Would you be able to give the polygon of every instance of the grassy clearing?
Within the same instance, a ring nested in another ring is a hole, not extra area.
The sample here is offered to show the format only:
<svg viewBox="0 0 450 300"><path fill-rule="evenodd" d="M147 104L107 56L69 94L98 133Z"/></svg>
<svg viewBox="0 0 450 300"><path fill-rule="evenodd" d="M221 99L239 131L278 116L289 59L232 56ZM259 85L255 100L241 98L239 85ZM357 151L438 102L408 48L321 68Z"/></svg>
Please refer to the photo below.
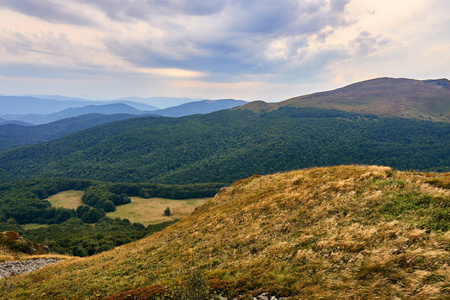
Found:
<svg viewBox="0 0 450 300"><path fill-rule="evenodd" d="M45 224L29 223L31 224L24 224L20 226L25 230L29 230L45 227L49 226Z"/></svg>
<svg viewBox="0 0 450 300"><path fill-rule="evenodd" d="M147 199L138 197L131 197L131 203L119 206L115 212L108 213L107 216L111 218L116 218L116 217L129 219L132 223L141 223L145 226L152 224L179 219L183 219L190 215L195 209L195 208L200 206L207 202L210 198L179 200L175 200L159 198L151 198ZM168 206L172 212L171 216L165 216L164 211Z"/></svg>
<svg viewBox="0 0 450 300"><path fill-rule="evenodd" d="M134 223L140 223L146 226L150 224L154 224L179 219L183 219L190 215L196 208L206 203L210 198L189 199L183 200L176 200L160 198L149 198L131 197L131 203L119 206L115 212L109 213L106 215L111 218L116 218L127 219ZM53 207L61 207L71 209L76 209L79 205L83 205L81 199L84 191L70 190L68 191L64 191L52 196L47 199ZM168 206L172 212L171 216L165 216L164 211ZM26 229L33 229L37 227L32 224L22 226Z"/></svg>
<svg viewBox="0 0 450 300"><path fill-rule="evenodd" d="M0 297L7 299L31 299L33 294L55 299L91 299L155 285L167 286L198 270L204 271L208 279L219 279L229 283L228 298L243 294L255 296L264 291L276 296L288 296L292 299L448 299L450 294L450 233L445 224L449 214L450 204L449 175L399 172L386 167L368 166L341 166L326 168L316 168L244 179L223 190L219 194L188 217L149 237L95 256L71 262L64 262L32 274L9 279L8 283L15 288L0 292ZM37 276L43 280L33 280Z"/></svg>
<svg viewBox="0 0 450 300"><path fill-rule="evenodd" d="M79 205L83 205L81 199L84 192L83 191L73 190L67 190L69 191L64 191L54 195L46 199L47 200L51 203L52 207L61 207L71 209L76 209Z"/></svg>

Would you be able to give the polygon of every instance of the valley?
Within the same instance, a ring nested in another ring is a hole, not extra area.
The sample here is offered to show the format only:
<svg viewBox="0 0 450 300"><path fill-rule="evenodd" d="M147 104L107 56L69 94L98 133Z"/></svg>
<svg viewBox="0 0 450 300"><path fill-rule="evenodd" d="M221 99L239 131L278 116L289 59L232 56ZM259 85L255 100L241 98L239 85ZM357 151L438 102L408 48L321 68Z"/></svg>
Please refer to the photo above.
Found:
<svg viewBox="0 0 450 300"><path fill-rule="evenodd" d="M229 298L267 295L292 299L355 299L366 298L445 299L450 293L448 282L450 211L450 130L449 113L450 85L446 79L422 80L379 78L353 84L339 89L297 97L275 103L256 101L235 107L237 100L229 100L233 108L217 109L218 102L199 101L198 105L186 104L158 111L159 116L122 114L103 115L87 114L36 126L12 124L0 125L0 230L7 236L15 236L0 247L0 261L39 258L64 260L31 274L3 279L0 297L7 299L30 299L38 295L51 299L124 299L129 296L139 299L154 299L165 294L192 293L195 284L211 299L213 291ZM32 254L41 244L50 248L51 254Z"/></svg>

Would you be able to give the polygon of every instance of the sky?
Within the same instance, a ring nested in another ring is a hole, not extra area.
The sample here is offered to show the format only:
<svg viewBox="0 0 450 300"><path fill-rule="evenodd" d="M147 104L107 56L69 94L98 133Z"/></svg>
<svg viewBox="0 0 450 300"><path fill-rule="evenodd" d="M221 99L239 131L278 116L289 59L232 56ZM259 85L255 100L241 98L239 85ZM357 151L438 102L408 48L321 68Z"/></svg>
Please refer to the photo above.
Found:
<svg viewBox="0 0 450 300"><path fill-rule="evenodd" d="M450 61L450 1L446 0L218 0L211 1L190 0L0 0L0 95L42 94L95 99L113 99L121 97L183 97L203 99L230 99L278 101L310 93L338 88L355 82L380 77L400 77L418 79L448 78Z"/></svg>

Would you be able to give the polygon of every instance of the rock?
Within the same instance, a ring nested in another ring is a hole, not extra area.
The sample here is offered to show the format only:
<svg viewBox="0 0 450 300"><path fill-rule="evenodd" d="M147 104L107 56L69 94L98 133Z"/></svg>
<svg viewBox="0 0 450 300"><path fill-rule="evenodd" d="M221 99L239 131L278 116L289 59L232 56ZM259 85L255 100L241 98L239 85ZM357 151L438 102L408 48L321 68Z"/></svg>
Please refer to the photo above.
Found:
<svg viewBox="0 0 450 300"><path fill-rule="evenodd" d="M0 279L11 276L20 274L29 273L33 271L37 270L48 265L55 264L60 260L54 259L31 259L33 260L10 261L6 261L0 264Z"/></svg>

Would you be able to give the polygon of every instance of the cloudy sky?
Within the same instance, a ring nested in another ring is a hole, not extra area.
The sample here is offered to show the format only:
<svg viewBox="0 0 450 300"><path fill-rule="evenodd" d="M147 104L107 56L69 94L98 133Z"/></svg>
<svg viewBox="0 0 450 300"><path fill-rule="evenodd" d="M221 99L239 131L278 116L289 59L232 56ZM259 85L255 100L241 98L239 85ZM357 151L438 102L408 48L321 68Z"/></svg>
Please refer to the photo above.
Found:
<svg viewBox="0 0 450 300"><path fill-rule="evenodd" d="M354 82L383 76L421 79L449 77L450 55L450 0L210 0L0 0L0 94L54 94L95 99L107 99L130 96L146 97L165 96L215 99L226 98L277 101L304 94L336 88Z"/></svg>

